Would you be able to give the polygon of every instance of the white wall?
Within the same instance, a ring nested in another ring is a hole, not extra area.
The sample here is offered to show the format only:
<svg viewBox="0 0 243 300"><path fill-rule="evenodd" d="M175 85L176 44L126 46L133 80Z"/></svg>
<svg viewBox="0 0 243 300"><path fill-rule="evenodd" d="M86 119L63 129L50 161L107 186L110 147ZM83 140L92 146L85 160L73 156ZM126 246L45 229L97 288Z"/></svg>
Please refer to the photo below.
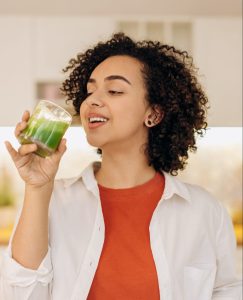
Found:
<svg viewBox="0 0 243 300"><path fill-rule="evenodd" d="M70 58L75 57L78 52L82 51L91 46L99 40L109 36L115 27L115 23L112 19L83 17L39 17L35 20L33 20L33 24L35 35L35 41L34 45L35 49L35 72L34 74L35 80L47 80L45 79L56 80L58 79L63 80L63 74L61 70L67 65Z"/></svg>
<svg viewBox="0 0 243 300"><path fill-rule="evenodd" d="M196 62L200 69L200 73L204 76L202 79L205 85L210 102L211 108L209 111L209 122L211 126L242 126L242 23L241 19L233 18L202 18L204 19L197 18L194 24L194 57Z"/></svg>
<svg viewBox="0 0 243 300"><path fill-rule="evenodd" d="M0 114L0 126L13 126L19 121L23 111L26 109L32 110L36 102L36 91L35 86L36 82L42 80L61 81L65 78L61 71L67 64L69 60L85 47L91 46L96 41L106 37L113 31L114 26L114 22L106 18L54 17L22 17L14 16L4 17L0 16L0 100L1 107Z"/></svg>
<svg viewBox="0 0 243 300"><path fill-rule="evenodd" d="M64 77L61 70L66 66L69 59L99 40L108 37L115 29L117 18L95 17L20 17L12 16L6 17L0 16L0 102L1 106L0 115L0 126L14 126L19 120L21 114L24 109L32 109L35 102L35 85L37 81L44 80L62 81ZM210 99L211 107L209 121L209 126L241 126L241 114L242 110L241 103L242 90L241 86L242 80L242 47L241 43L242 39L241 19L237 17L233 18L201 18L193 18L193 49L195 61L200 69L200 73L204 75L201 79L205 86Z"/></svg>
<svg viewBox="0 0 243 300"><path fill-rule="evenodd" d="M30 0L12 1L0 0L0 14L15 14L44 15L68 15L85 16L89 15L102 16L107 15L122 14L126 16L131 14L142 15L146 14L157 15L207 15L205 16L211 15L220 16L224 15L233 16L240 16L242 12L242 0L203 0L199 1L191 0L143 0L123 0L117 3L113 0L92 1L70 0L46 0L36 1Z"/></svg>
<svg viewBox="0 0 243 300"><path fill-rule="evenodd" d="M0 125L5 126L15 124L20 117L20 111L27 107L31 106L34 98L33 73L34 66L32 62L33 50L33 45L31 42L31 19L27 17L0 17L0 106Z"/></svg>

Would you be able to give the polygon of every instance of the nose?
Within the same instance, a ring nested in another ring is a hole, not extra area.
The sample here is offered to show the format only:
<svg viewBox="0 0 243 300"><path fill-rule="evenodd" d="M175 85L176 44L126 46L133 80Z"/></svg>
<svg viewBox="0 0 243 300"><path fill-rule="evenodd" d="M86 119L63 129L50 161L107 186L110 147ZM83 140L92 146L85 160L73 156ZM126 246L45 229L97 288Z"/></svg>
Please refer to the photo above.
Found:
<svg viewBox="0 0 243 300"><path fill-rule="evenodd" d="M100 107L103 106L103 103L100 96L97 94L94 95L94 93L90 95L86 100L87 105L92 106L96 106Z"/></svg>

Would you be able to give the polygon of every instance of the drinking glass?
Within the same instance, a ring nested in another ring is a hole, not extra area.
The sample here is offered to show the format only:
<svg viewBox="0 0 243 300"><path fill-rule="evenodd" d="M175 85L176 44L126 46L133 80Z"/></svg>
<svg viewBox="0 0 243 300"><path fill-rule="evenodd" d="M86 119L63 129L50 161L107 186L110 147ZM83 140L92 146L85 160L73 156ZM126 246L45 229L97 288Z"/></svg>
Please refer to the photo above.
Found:
<svg viewBox="0 0 243 300"><path fill-rule="evenodd" d="M40 100L30 118L25 129L21 133L18 138L21 145L26 144L35 143L38 148L34 153L44 158L50 155L56 151L61 140L72 121L71 115L64 109L58 105L50 101L46 100Z"/></svg>

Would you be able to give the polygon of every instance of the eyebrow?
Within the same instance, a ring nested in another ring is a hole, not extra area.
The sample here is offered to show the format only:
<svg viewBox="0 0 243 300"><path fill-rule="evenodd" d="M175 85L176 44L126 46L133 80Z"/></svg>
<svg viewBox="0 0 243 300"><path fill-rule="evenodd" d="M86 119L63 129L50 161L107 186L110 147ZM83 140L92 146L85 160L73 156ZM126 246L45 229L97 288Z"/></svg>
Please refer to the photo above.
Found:
<svg viewBox="0 0 243 300"><path fill-rule="evenodd" d="M122 80L129 84L130 86L131 84L131 82L129 81L124 77L120 75L111 75L107 77L106 76L105 81L118 80ZM94 83L97 81L93 78L89 78L88 83Z"/></svg>

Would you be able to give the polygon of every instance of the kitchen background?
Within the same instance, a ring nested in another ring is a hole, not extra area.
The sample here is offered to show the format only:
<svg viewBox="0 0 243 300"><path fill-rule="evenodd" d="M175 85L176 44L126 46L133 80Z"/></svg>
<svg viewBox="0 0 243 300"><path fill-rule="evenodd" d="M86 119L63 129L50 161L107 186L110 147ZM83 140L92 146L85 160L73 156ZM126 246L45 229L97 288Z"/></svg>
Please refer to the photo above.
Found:
<svg viewBox="0 0 243 300"><path fill-rule="evenodd" d="M0 0L0 141L0 265L1 263L1 254L8 242L16 215L22 204L23 196L23 183L19 177L2 141L9 140L18 148L18 144L13 133L15 124L20 120L22 113L26 108L32 111L39 99L51 99L72 112L72 107L68 106L59 91L59 87L65 76L62 71L72 57L98 41L109 38L113 32L121 30L137 39L151 38L170 44L187 51L193 56L194 62L199 68L199 77L208 95L211 107L208 118L209 128L204 138L198 138L198 151L191 154L187 168L178 175L183 180L201 185L210 191L224 204L231 215L237 241L236 262L238 275L242 277L242 129L242 30L241 1L214 0L196 1L192 0L150 1L123 1L117 6L110 0L97 3L71 0L49 1L45 0L37 2L25 0L14 3ZM79 124L79 119L75 117L72 127L67 131L68 150L65 154L58 172L58 177L76 176L90 161L99 159L94 149L87 144L84 133Z"/></svg>

